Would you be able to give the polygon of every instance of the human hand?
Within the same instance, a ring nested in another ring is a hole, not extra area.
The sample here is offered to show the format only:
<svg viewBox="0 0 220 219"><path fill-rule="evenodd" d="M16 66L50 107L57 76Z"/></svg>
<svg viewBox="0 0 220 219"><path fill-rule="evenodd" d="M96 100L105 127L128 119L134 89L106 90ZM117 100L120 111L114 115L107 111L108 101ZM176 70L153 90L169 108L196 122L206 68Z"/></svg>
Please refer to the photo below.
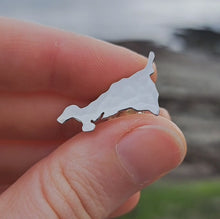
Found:
<svg viewBox="0 0 220 219"><path fill-rule="evenodd" d="M146 65L147 59L129 50L87 37L45 27L4 18L0 18L0 158L0 179L1 187L0 206L1 218L104 218L116 216L123 214L134 208L139 199L139 191L150 184L181 163L186 153L186 145L184 137L180 130L169 120L169 116L163 109L158 117L148 113L127 115L98 124L94 132L86 133L80 133L80 124L73 120L61 125L55 121L66 106L72 104L84 106L103 92L114 82L122 78L127 77L141 69ZM152 78L156 81L156 73Z"/></svg>

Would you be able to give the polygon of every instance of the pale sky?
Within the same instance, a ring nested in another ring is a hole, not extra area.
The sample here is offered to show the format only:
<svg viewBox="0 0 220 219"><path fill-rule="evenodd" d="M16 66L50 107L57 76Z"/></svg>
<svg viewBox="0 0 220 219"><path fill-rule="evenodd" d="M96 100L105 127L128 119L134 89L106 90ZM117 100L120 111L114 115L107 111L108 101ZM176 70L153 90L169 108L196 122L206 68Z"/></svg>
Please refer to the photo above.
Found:
<svg viewBox="0 0 220 219"><path fill-rule="evenodd" d="M109 1L99 0L21 0L17 1L13 0L0 0L0 16L8 16L40 23L88 35L107 40L130 39L150 39L165 45L169 43L172 39L172 34L176 28L200 28L207 26L220 32L220 0L214 0L140 0L111 0Z"/></svg>

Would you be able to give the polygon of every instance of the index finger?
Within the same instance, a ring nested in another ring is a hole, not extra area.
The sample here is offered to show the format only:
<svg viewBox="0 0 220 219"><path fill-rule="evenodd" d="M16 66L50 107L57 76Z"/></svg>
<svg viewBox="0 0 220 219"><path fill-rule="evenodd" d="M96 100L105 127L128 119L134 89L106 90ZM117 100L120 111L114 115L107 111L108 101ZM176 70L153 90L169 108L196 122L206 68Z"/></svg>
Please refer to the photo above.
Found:
<svg viewBox="0 0 220 219"><path fill-rule="evenodd" d="M88 37L75 34L55 29L5 18L0 18L0 52L0 91L13 91L24 92L28 91L35 92L41 91L56 92L70 97L77 100L89 100L93 99L108 88L112 83L119 80L124 77L128 77L134 73L144 68L147 62L146 58L127 49ZM154 74L154 81L156 78L156 74Z"/></svg>

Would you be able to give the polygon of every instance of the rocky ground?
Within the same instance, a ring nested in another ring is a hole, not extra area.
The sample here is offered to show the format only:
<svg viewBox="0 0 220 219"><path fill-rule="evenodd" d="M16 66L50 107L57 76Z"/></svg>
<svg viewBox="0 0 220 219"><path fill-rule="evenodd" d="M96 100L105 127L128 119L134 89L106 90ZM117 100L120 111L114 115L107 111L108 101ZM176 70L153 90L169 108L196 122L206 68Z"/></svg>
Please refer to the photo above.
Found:
<svg viewBox="0 0 220 219"><path fill-rule="evenodd" d="M157 84L160 95L160 105L168 109L174 122L182 129L186 137L188 144L188 152L184 163L169 175L179 178L198 178L216 177L220 176L220 56L205 52L183 52L179 53L171 51L167 48L155 46L153 43L141 41L127 41L123 42L117 42L117 44L124 46L147 56L150 50L154 51L156 55L156 62L159 76Z"/></svg>

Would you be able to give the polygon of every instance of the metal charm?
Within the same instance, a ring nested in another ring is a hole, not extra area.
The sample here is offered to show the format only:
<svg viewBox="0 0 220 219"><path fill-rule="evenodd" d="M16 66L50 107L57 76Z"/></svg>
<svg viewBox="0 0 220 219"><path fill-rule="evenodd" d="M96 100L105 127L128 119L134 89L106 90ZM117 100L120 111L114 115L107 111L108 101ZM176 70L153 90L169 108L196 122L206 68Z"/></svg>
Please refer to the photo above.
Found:
<svg viewBox="0 0 220 219"><path fill-rule="evenodd" d="M87 107L81 108L76 105L71 105L65 108L62 114L58 117L57 121L63 124L66 121L71 118L75 119L83 123L82 129L84 132L91 131L95 130L95 123L98 119L102 119L107 118L116 114L121 111L128 109L133 109L137 111L149 111L158 116L159 112L158 97L159 95L155 85L149 76L154 73L153 65L153 61L155 56L153 52L149 52L148 62L145 68L141 71L137 72L128 78L124 78L112 84L108 90L104 93L99 96L95 101L91 102Z"/></svg>

